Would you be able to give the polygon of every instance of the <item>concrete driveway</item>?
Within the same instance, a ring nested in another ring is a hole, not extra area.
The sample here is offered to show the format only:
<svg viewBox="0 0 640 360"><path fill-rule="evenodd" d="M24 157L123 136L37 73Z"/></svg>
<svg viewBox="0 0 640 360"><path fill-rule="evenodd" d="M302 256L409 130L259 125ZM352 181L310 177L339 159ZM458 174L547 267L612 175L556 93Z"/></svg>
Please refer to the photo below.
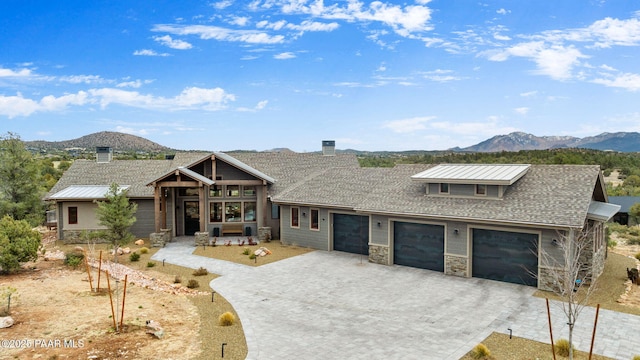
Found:
<svg viewBox="0 0 640 360"><path fill-rule="evenodd" d="M401 358L406 359L458 359L494 331L508 333L510 328L514 335L549 343L546 307L543 299L532 297L535 288L479 279L458 278L431 271L398 266L385 266L368 263L366 258L346 253L318 251L255 268L191 255L193 246L182 243L171 243L154 255L154 259L194 268L202 266L222 276L212 281L211 286L234 306L243 324L249 350L247 359L367 359ZM640 352L640 347L625 339L628 334L640 332L640 317L601 310L594 352L619 359L629 359ZM595 311L588 307L580 316L575 335L575 345L579 350L589 351ZM568 336L566 321L558 304L552 304L554 339Z"/></svg>

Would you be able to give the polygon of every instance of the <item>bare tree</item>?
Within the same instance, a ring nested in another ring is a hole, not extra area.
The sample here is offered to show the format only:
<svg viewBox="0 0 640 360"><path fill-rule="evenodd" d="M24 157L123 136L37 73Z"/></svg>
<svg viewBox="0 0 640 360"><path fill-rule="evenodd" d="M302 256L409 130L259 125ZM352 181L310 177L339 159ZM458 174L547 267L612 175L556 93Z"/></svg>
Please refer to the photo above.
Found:
<svg viewBox="0 0 640 360"><path fill-rule="evenodd" d="M562 309L566 317L569 330L569 359L573 360L573 330L581 312L588 304L591 296L596 289L597 279L600 274L599 267L594 267L594 260L597 255L598 246L594 246L594 239L598 237L597 231L602 228L586 225L582 228L572 228L568 231L558 232L558 239L553 241L558 251L547 251L541 248L540 255L540 264L545 276L540 276L539 281L543 281L543 288L556 294L560 299Z"/></svg>

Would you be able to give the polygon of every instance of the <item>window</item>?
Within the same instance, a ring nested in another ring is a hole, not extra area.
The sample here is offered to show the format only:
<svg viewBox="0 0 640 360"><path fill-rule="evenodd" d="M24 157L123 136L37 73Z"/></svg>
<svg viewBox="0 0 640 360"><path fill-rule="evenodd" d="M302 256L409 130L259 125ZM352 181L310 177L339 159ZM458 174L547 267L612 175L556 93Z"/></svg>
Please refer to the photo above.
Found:
<svg viewBox="0 0 640 360"><path fill-rule="evenodd" d="M199 195L199 189L197 188L179 188L178 192L179 196L195 196Z"/></svg>
<svg viewBox="0 0 640 360"><path fill-rule="evenodd" d="M239 197L240 195L240 186L238 185L227 185L227 196L230 197Z"/></svg>
<svg viewBox="0 0 640 360"><path fill-rule="evenodd" d="M220 202L214 202L210 203L210 222L222 222L222 203Z"/></svg>
<svg viewBox="0 0 640 360"><path fill-rule="evenodd" d="M244 221L256 221L256 202L245 202L244 205Z"/></svg>
<svg viewBox="0 0 640 360"><path fill-rule="evenodd" d="M256 190L255 186L244 186L243 189L243 197L255 197L256 195Z"/></svg>
<svg viewBox="0 0 640 360"><path fill-rule="evenodd" d="M271 206L271 218L274 219L279 219L280 217L280 209L279 205L272 203Z"/></svg>
<svg viewBox="0 0 640 360"><path fill-rule="evenodd" d="M242 221L241 212L241 203L239 202L229 202L225 203L225 222L240 222Z"/></svg>
<svg viewBox="0 0 640 360"><path fill-rule="evenodd" d="M78 211L77 207L69 207L68 210L68 223L71 224L77 224L78 222Z"/></svg>
<svg viewBox="0 0 640 360"><path fill-rule="evenodd" d="M440 183L439 192L442 194L448 194L449 192L449 184L447 183Z"/></svg>
<svg viewBox="0 0 640 360"><path fill-rule="evenodd" d="M292 207L291 210L291 227L298 228L299 226L299 208L295 207Z"/></svg>
<svg viewBox="0 0 640 360"><path fill-rule="evenodd" d="M222 186L214 185L211 187L210 188L210 197L222 197L223 195L223 191Z"/></svg>
<svg viewBox="0 0 640 360"><path fill-rule="evenodd" d="M475 187L475 193L476 195L480 195L482 196L486 195L486 185L482 184L477 184Z"/></svg>
<svg viewBox="0 0 640 360"><path fill-rule="evenodd" d="M310 229L315 230L319 230L319 210L317 209L310 209Z"/></svg>

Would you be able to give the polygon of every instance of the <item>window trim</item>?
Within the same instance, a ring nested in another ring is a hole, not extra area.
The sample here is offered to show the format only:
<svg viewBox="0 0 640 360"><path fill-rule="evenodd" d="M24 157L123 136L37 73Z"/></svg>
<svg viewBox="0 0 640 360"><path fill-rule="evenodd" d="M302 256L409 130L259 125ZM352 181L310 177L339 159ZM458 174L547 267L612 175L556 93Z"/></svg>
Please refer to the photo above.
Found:
<svg viewBox="0 0 640 360"><path fill-rule="evenodd" d="M319 218L320 220L319 213L319 209L315 208L311 208L310 210L310 214L309 229L313 231L319 231L320 229ZM314 212L315 214L315 227L313 226L314 224Z"/></svg>
<svg viewBox="0 0 640 360"><path fill-rule="evenodd" d="M298 207L291 207L290 210L290 227L293 228L300 228L300 208ZM294 224L294 219L296 220L296 224ZM294 215L295 212L295 217Z"/></svg>
<svg viewBox="0 0 640 360"><path fill-rule="evenodd" d="M450 194L450 184L448 183L439 183L439 194ZM446 191L442 189L446 188Z"/></svg>
<svg viewBox="0 0 640 360"><path fill-rule="evenodd" d="M476 184L475 187L475 195L478 196L487 196L487 185L485 184ZM479 191L479 189L484 189L481 191Z"/></svg>

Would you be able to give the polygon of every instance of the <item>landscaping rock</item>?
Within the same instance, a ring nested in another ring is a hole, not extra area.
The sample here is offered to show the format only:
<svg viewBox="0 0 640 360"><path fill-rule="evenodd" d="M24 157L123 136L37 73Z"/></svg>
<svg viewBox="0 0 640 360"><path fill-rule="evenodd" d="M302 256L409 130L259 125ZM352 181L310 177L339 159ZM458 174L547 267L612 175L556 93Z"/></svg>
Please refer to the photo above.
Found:
<svg viewBox="0 0 640 360"><path fill-rule="evenodd" d="M7 316L5 317L0 317L0 328L6 328L11 327L14 323L14 321L12 317L11 316Z"/></svg>
<svg viewBox="0 0 640 360"><path fill-rule="evenodd" d="M45 261L61 260L65 260L66 256L64 252L60 250L52 250L54 251L49 251L45 253L44 258Z"/></svg>
<svg viewBox="0 0 640 360"><path fill-rule="evenodd" d="M153 320L147 320L146 323L147 330L146 331L147 334L151 334L155 336L156 338L161 339L164 335L164 331L162 327L161 327L159 323Z"/></svg>
<svg viewBox="0 0 640 360"><path fill-rule="evenodd" d="M145 244L143 243L145 243L143 239L139 239L135 241L135 245L141 246Z"/></svg>

